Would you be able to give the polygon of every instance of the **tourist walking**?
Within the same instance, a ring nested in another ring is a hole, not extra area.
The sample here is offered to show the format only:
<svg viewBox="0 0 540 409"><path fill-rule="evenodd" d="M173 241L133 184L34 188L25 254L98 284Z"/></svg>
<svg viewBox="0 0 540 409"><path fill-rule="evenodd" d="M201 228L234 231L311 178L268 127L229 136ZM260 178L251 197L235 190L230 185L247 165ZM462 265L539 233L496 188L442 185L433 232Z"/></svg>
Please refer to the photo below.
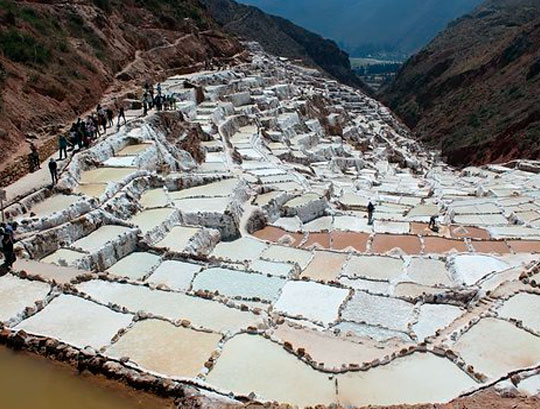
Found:
<svg viewBox="0 0 540 409"><path fill-rule="evenodd" d="M31 172L34 172L40 169L40 162L39 153L35 144L31 142L30 149L31 150L30 157L30 167Z"/></svg>
<svg viewBox="0 0 540 409"><path fill-rule="evenodd" d="M368 225L372 225L373 223L373 218L375 207L371 201L370 201L367 207L368 215Z"/></svg>
<svg viewBox="0 0 540 409"><path fill-rule="evenodd" d="M66 159L67 159L67 150L68 142L65 136L66 135L61 134L58 139L59 155L59 160Z"/></svg>
<svg viewBox="0 0 540 409"><path fill-rule="evenodd" d="M51 176L53 186L54 185L58 182L57 163L54 159L55 158L51 158L48 165Z"/></svg>
<svg viewBox="0 0 540 409"><path fill-rule="evenodd" d="M123 119L125 126L127 123L126 117L125 115L125 111L123 106L120 106L119 109L118 117L117 128L120 128L120 120Z"/></svg>
<svg viewBox="0 0 540 409"><path fill-rule="evenodd" d="M2 246L2 250L4 257L4 264L8 270L11 270L16 259L14 248L13 236L6 232L5 232L1 238Z"/></svg>
<svg viewBox="0 0 540 409"><path fill-rule="evenodd" d="M436 215L434 215L430 217L429 226L428 224L429 229L433 231L433 232L437 232L439 231L439 227L437 225L437 220L438 216Z"/></svg>
<svg viewBox="0 0 540 409"><path fill-rule="evenodd" d="M109 106L106 111L108 121L108 125L111 129L113 127L113 123L114 115L113 111Z"/></svg>

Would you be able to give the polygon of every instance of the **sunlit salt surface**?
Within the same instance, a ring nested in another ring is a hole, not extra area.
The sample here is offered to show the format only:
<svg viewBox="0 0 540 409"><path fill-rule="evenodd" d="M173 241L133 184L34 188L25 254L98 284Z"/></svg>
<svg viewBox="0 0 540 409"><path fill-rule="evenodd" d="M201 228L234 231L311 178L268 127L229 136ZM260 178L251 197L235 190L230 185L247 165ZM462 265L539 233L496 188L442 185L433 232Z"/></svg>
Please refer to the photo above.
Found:
<svg viewBox="0 0 540 409"><path fill-rule="evenodd" d="M171 217L175 212L175 210L171 208L157 208L143 211L137 214L127 221L141 229L142 233L145 234L151 231L157 227L161 225L171 218Z"/></svg>
<svg viewBox="0 0 540 409"><path fill-rule="evenodd" d="M369 362L375 359L384 357L389 351L373 343L365 342L361 343L350 340L344 337L337 336L330 332L323 333L317 330L305 328L297 328L284 324L275 329L272 333L272 338L276 338L284 342L289 342L295 351L299 348L303 348L316 362L324 364L325 368L341 368L343 364L347 365L353 363L360 365L364 362Z"/></svg>
<svg viewBox="0 0 540 409"><path fill-rule="evenodd" d="M238 179L232 178L233 179L228 179L203 185L185 189L168 193L172 200L177 200L186 198L207 197L226 197L232 194L238 183Z"/></svg>
<svg viewBox="0 0 540 409"><path fill-rule="evenodd" d="M153 145L148 143L145 143L141 144L137 144L129 145L125 147L116 153L116 156L124 156L137 155L143 152L147 149Z"/></svg>
<svg viewBox="0 0 540 409"><path fill-rule="evenodd" d="M174 203L175 207L184 213L197 213L201 212L216 213L224 213L228 206L230 205L231 201L229 197L220 197L216 198L199 198L175 200Z"/></svg>
<svg viewBox="0 0 540 409"><path fill-rule="evenodd" d="M190 329L175 326L168 322L160 320L149 319L138 322L112 346L107 349L106 354L117 358L128 357L142 368L165 376L194 378L202 371L204 364L211 356L222 336L218 334L197 331Z"/></svg>
<svg viewBox="0 0 540 409"><path fill-rule="evenodd" d="M540 296L526 293L520 293L505 301L502 307L497 312L500 317L522 321L523 325L540 335Z"/></svg>
<svg viewBox="0 0 540 409"><path fill-rule="evenodd" d="M361 277L378 280L390 280L395 279L403 273L404 262L400 259L380 256L352 256L343 269L343 275L353 278L357 277Z"/></svg>
<svg viewBox="0 0 540 409"><path fill-rule="evenodd" d="M389 282L383 281L378 281L362 279L359 278L353 279L344 276L339 279L340 283L345 286L356 290L365 291L374 294L378 294L385 295L390 294L391 287Z"/></svg>
<svg viewBox="0 0 540 409"><path fill-rule="evenodd" d="M88 252L94 252L98 250L103 247L106 242L116 239L123 234L127 233L130 229L126 227L122 226L110 225L106 225L99 228L87 236L80 239L70 245L74 248L81 249Z"/></svg>
<svg viewBox="0 0 540 409"><path fill-rule="evenodd" d="M275 262L264 260L259 259L254 261L249 265L252 270L260 272L264 274L285 278L290 277L295 271L294 265L290 263L285 263Z"/></svg>
<svg viewBox="0 0 540 409"><path fill-rule="evenodd" d="M264 275L221 268L213 268L203 271L197 275L193 283L193 291L201 290L218 291L219 294L231 297L253 298L257 298L268 301L274 301L278 296L281 289L285 283L285 280L275 277L269 277Z"/></svg>
<svg viewBox="0 0 540 409"><path fill-rule="evenodd" d="M74 190L74 193L80 193L86 196L93 198L98 198L105 193L107 187L107 183L87 183L78 185Z"/></svg>
<svg viewBox="0 0 540 409"><path fill-rule="evenodd" d="M187 227L181 226L175 226L167 235L164 239L155 244L156 247L170 249L168 250L179 252L183 252L189 244L192 238L196 235L200 228Z"/></svg>
<svg viewBox="0 0 540 409"><path fill-rule="evenodd" d="M531 396L538 396L540 393L540 374L533 376L531 376L522 381L518 385L518 390L521 392Z"/></svg>
<svg viewBox="0 0 540 409"><path fill-rule="evenodd" d="M407 268L407 274L411 280L420 284L429 286L440 285L449 286L453 284L446 269L445 263L439 260L424 258L415 258L417 257L411 259L411 261Z"/></svg>
<svg viewBox="0 0 540 409"><path fill-rule="evenodd" d="M383 342L392 339L398 339L405 342L411 342L411 338L404 332L396 331L376 326L345 321L342 321L332 328L336 329L345 334L351 333L357 336L370 338L376 341Z"/></svg>
<svg viewBox="0 0 540 409"><path fill-rule="evenodd" d="M415 353L408 356L394 360L387 365L377 367L366 372L361 371L338 375L338 402L346 407L372 405L415 404L426 403L447 402L464 392L477 386L475 381L448 359L439 357L429 353Z"/></svg>
<svg viewBox="0 0 540 409"><path fill-rule="evenodd" d="M169 198L166 192L162 187L157 189L153 189L146 191L143 193L139 202L144 208L165 207L169 202Z"/></svg>
<svg viewBox="0 0 540 409"><path fill-rule="evenodd" d="M460 281L468 285L473 285L481 279L491 273L494 272L502 271L510 267L508 264L493 257L480 255L458 255L453 261L456 277Z"/></svg>
<svg viewBox="0 0 540 409"><path fill-rule="evenodd" d="M157 284L163 284L168 286L169 288L179 290L188 290L194 277L197 272L201 271L203 267L200 265L180 261L168 260L159 265L159 266L146 281Z"/></svg>
<svg viewBox="0 0 540 409"><path fill-rule="evenodd" d="M26 307L33 307L35 302L44 299L51 289L50 285L39 281L32 281L19 278L8 274L0 278L0 297L2 308L0 308L0 321L5 322L16 317L23 312Z"/></svg>
<svg viewBox="0 0 540 409"><path fill-rule="evenodd" d="M77 285L78 289L103 303L115 303L122 306L133 312L144 311L173 320L185 319L190 321L194 327L208 329L221 332L235 331L255 324L260 321L259 317L251 313L228 307L221 303L179 293L165 291L153 290L146 287L126 284L110 283L96 280Z"/></svg>
<svg viewBox="0 0 540 409"><path fill-rule="evenodd" d="M28 259L20 259L15 262L14 267L15 271L26 271L29 275L36 276L49 281L53 280L57 283L64 284L83 274L87 274L87 271L71 267L60 266Z"/></svg>
<svg viewBox="0 0 540 409"><path fill-rule="evenodd" d="M419 341L423 340L427 337L434 335L437 330L445 328L447 326L460 316L462 315L464 311L455 306L444 304L423 304L420 308L417 324L416 322L412 327L413 331L416 335Z"/></svg>
<svg viewBox="0 0 540 409"><path fill-rule="evenodd" d="M105 307L78 297L67 295L61 295L52 301L41 311L17 325L16 329L22 329L29 333L53 337L78 347L84 347L88 345L98 349L109 344L114 335L122 328L126 327L131 323L133 316L129 314L117 313Z"/></svg>
<svg viewBox="0 0 540 409"><path fill-rule="evenodd" d="M312 260L306 269L302 272L301 277L307 277L316 281L335 281L340 274L343 267L348 257L348 254L337 253L322 251L316 251Z"/></svg>
<svg viewBox="0 0 540 409"><path fill-rule="evenodd" d="M293 317L302 317L316 322L320 322L324 324L329 324L337 320L338 316L338 309L350 292L344 289L329 286L312 282L296 281L290 281L285 284L282 290L280 297L274 306L274 310L281 312L286 315Z"/></svg>
<svg viewBox="0 0 540 409"><path fill-rule="evenodd" d="M319 404L329 404L336 401L334 382L329 379L329 375L316 371L287 352L280 346L259 336L249 335L237 335L226 343L222 353L215 366L210 372L207 378L209 383L222 390L247 395L253 392L265 400L285 402L302 407Z"/></svg>
<svg viewBox="0 0 540 409"><path fill-rule="evenodd" d="M377 325L400 331L407 331L407 324L411 321L413 314L414 304L395 298L373 295L362 292L356 292L350 301L348 301L342 313L343 319L359 323L366 323L372 325Z"/></svg>
<svg viewBox="0 0 540 409"><path fill-rule="evenodd" d="M80 181L81 184L106 184L110 182L117 182L121 181L131 174L138 170L135 168L122 168L104 167L82 172L81 174Z"/></svg>
<svg viewBox="0 0 540 409"><path fill-rule="evenodd" d="M248 237L242 237L242 238L229 242L220 242L214 249L211 255L215 257L226 259L228 260L241 262L245 260L254 260L258 258L263 251L267 248L266 244L258 240Z"/></svg>
<svg viewBox="0 0 540 409"><path fill-rule="evenodd" d="M125 277L136 280L141 279L146 276L155 268L160 264L161 258L154 254L143 252L134 252L125 257L112 266L108 270L109 272L118 276Z"/></svg>
<svg viewBox="0 0 540 409"><path fill-rule="evenodd" d="M49 255L41 259L41 262L52 264L55 264L63 266L67 266L74 265L78 261L85 257L87 254L83 253L69 249L65 249L61 248Z"/></svg>
<svg viewBox="0 0 540 409"><path fill-rule="evenodd" d="M263 252L261 257L272 261L289 262L293 262L298 264L301 269L305 269L313 257L313 253L305 250L287 247L275 245L271 245L267 250Z"/></svg>
<svg viewBox="0 0 540 409"><path fill-rule="evenodd" d="M67 195L59 194L50 197L32 206L27 213L20 218L29 217L30 213L35 214L35 217L46 217L52 214L65 209L71 205L81 200L81 196L71 195Z"/></svg>
<svg viewBox="0 0 540 409"><path fill-rule="evenodd" d="M454 346L454 348L468 364L473 365L476 370L481 372L493 379L504 375L513 370L538 365L540 361L540 338L529 333L504 320L489 318L484 318L460 337Z"/></svg>

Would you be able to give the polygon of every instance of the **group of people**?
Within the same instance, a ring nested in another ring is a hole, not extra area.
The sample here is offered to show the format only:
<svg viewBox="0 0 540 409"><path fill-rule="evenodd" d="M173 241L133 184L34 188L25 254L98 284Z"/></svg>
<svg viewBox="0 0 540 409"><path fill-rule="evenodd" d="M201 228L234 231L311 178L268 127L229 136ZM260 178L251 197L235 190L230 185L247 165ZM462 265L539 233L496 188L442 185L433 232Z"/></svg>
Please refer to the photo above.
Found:
<svg viewBox="0 0 540 409"><path fill-rule="evenodd" d="M15 232L17 228L17 221L12 223L0 223L0 245L4 258L4 266L9 270L11 269L16 259L14 248L15 238Z"/></svg>
<svg viewBox="0 0 540 409"><path fill-rule="evenodd" d="M161 85L160 83L157 84L156 89L157 93L154 93L154 87L148 83L146 83L144 88L143 99L142 97L143 116L147 115L149 110L155 107L157 111L177 110L176 103L177 103L176 99L173 94L167 95L163 95Z"/></svg>
<svg viewBox="0 0 540 409"><path fill-rule="evenodd" d="M114 112L111 107L105 108L98 104L96 111L87 116L86 120L79 119L71 126L67 137L61 134L58 141L59 149L59 161L67 157L67 148L71 146L71 151L81 150L90 146L92 142L103 134L110 128L114 126ZM118 111L117 128L120 128L122 119L125 125L127 123L124 108L120 107Z"/></svg>
<svg viewBox="0 0 540 409"><path fill-rule="evenodd" d="M429 229L434 232L437 233L439 232L438 219L438 215L434 215L430 217L430 220L428 226ZM368 225L372 225L374 220L374 216L375 206L372 202L370 200L367 206L368 218Z"/></svg>

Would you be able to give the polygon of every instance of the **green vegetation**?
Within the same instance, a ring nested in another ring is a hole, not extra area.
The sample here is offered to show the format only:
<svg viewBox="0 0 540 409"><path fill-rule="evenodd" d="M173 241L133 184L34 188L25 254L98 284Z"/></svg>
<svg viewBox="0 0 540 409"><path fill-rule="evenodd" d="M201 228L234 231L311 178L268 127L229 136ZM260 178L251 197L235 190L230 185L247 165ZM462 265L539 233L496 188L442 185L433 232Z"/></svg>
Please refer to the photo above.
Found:
<svg viewBox="0 0 540 409"><path fill-rule="evenodd" d="M180 22L185 18L189 18L195 21L200 27L205 27L209 25L205 17L201 14L201 10L189 1L169 0L135 0L135 3L140 7L144 7L160 17L171 26L177 25Z"/></svg>
<svg viewBox="0 0 540 409"><path fill-rule="evenodd" d="M42 65L48 63L51 57L51 54L48 48L33 37L29 35L13 29L8 30L8 31L0 33L0 48L6 57L15 62L26 64Z"/></svg>

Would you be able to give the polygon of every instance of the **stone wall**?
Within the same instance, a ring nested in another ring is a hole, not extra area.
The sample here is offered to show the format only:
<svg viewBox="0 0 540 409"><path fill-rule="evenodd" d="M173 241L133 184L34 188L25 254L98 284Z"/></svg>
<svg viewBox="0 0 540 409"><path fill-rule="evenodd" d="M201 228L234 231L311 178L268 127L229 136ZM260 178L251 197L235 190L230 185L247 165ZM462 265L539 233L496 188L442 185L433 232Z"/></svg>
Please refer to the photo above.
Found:
<svg viewBox="0 0 540 409"><path fill-rule="evenodd" d="M4 168L0 172L0 187L5 187L15 182L22 177L30 173L30 169L29 152L27 154L21 155L15 158ZM39 155L42 162L55 153L58 148L56 135L54 136L44 142L42 145L38 146Z"/></svg>

